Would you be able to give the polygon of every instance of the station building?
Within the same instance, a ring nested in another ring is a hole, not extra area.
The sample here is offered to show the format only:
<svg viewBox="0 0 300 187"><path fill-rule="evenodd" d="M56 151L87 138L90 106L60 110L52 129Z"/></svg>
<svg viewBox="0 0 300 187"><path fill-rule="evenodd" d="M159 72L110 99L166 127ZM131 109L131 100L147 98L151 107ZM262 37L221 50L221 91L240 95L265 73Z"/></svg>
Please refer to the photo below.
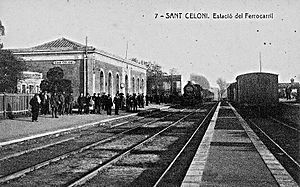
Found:
<svg viewBox="0 0 300 187"><path fill-rule="evenodd" d="M43 77L42 73L34 72L24 71L23 73L23 77L22 79L18 81L17 86L17 92L20 93L39 93L40 89L40 86L42 80L43 80L42 76Z"/></svg>
<svg viewBox="0 0 300 187"><path fill-rule="evenodd" d="M42 78L45 78L50 68L59 67L64 71L64 79L69 79L72 83L73 93L74 97L78 97L82 93L91 95L94 93L107 93L113 96L118 92L126 94L139 93L146 93L146 67L142 64L137 63L117 56L95 48L96 47L81 44L64 38L62 38L49 42L31 48L13 49L9 49L17 56L23 58L30 68L30 71L41 73Z"/></svg>

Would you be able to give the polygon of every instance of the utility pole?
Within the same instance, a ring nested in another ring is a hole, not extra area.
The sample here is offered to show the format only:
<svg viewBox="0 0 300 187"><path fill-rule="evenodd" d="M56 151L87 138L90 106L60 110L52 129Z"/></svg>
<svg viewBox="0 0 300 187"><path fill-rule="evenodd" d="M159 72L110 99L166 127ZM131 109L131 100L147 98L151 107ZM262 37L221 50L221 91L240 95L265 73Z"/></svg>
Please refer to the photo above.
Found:
<svg viewBox="0 0 300 187"><path fill-rule="evenodd" d="M127 59L128 46L128 42L127 40L126 47L126 54L125 59Z"/></svg>
<svg viewBox="0 0 300 187"><path fill-rule="evenodd" d="M84 77L83 75L84 79L84 96L85 94L85 97L88 92L88 77L87 72L88 74L88 62L87 47L88 38L86 35L85 41L85 45L86 43L85 48L84 63Z"/></svg>
<svg viewBox="0 0 300 187"><path fill-rule="evenodd" d="M259 69L260 67L260 72L262 72L262 68L261 55L261 50L259 53L259 60L260 64Z"/></svg>

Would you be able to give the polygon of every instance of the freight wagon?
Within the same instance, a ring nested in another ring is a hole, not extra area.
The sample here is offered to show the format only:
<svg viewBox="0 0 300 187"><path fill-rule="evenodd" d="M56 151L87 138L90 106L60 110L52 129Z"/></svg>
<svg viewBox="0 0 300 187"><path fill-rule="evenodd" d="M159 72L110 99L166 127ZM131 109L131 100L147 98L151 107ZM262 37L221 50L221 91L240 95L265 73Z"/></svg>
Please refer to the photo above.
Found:
<svg viewBox="0 0 300 187"><path fill-rule="evenodd" d="M237 76L236 80L237 82L231 84L227 89L228 96L228 100L242 106L248 107L255 106L266 108L268 107L277 106L279 101L278 96L278 75L269 73L263 73L250 73L244 74Z"/></svg>

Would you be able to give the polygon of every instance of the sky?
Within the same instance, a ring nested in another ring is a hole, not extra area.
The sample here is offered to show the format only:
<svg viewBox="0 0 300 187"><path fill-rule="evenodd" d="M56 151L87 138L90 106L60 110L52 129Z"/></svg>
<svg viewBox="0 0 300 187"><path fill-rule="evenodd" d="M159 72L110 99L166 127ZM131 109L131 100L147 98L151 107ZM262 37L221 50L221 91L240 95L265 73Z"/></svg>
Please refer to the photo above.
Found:
<svg viewBox="0 0 300 187"><path fill-rule="evenodd" d="M24 48L31 47L63 37L79 43L85 44L85 37L88 36L88 44L100 49L119 56L125 58L127 49L127 57L155 62L163 67L164 72L168 72L172 68L176 68L178 73L183 74L193 73L205 76L212 86L217 87L216 80L221 77L229 83L235 82L236 76L245 73L258 72L261 58L262 71L279 74L279 82L289 82L291 77L300 82L300 0L209 0L131 0L125 1L117 0L5 0L0 0L0 19L5 28L5 35L2 39L5 48ZM273 19L250 19L245 17L245 13L254 14L273 14ZM186 15L201 13L205 14L210 18L204 19L193 19ZM216 19L212 16L215 14L233 15L231 19ZM181 13L181 17L167 19L171 13ZM236 14L243 14L243 18L239 19L234 18Z"/></svg>

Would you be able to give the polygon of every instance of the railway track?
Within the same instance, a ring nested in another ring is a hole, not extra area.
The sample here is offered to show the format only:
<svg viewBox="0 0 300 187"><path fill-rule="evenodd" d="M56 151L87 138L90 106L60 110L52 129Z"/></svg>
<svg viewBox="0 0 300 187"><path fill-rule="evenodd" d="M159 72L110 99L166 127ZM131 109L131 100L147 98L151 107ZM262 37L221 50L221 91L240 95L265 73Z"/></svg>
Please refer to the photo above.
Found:
<svg viewBox="0 0 300 187"><path fill-rule="evenodd" d="M154 187L160 186L164 186L169 185L172 183L173 179L173 173L175 173L174 170L177 170L177 166L176 168L175 166L180 158L183 154L184 152L188 152L195 147L199 147L197 146L193 146L197 141L195 143L195 137L201 137L204 135L206 128L203 126L205 126L205 122L209 122L208 121L213 113L213 112L216 107L213 107L204 118L185 144L184 145L177 154L172 161L161 175L154 185Z"/></svg>
<svg viewBox="0 0 300 187"><path fill-rule="evenodd" d="M106 141L110 138L116 137L119 134L125 133L129 129L136 128L140 125L153 121L153 119L142 117L138 117L134 118L130 118L123 122L117 121L110 123L101 124L87 128L70 131L59 134L53 135L8 145L1 147L0 166L0 182L5 182L23 175L44 166L82 151L100 141ZM102 133L110 129L120 128L122 126L127 126L122 133L122 129L119 133ZM146 117L162 118L167 115L166 111L148 116Z"/></svg>
<svg viewBox="0 0 300 187"><path fill-rule="evenodd" d="M134 123L144 119L148 117L155 116L159 113L155 112L144 117L134 116L127 117L107 122L102 122L85 125L78 128L67 130L60 131L56 133L45 135L46 136L35 137L31 139L27 139L22 141L14 142L0 146L0 161L6 160L10 158L16 157L24 154L39 150L60 144L66 142L70 141L83 136L91 134L102 129L117 127L126 124L130 123Z"/></svg>
<svg viewBox="0 0 300 187"><path fill-rule="evenodd" d="M163 130L159 132L142 144L135 148L119 159L105 168L105 170L101 169L94 173L92 179L91 179L81 185L88 186L158 186L165 186L167 185L176 186L180 185L183 179L196 150L201 140L201 134L205 132L204 121L208 120L209 117L213 110L210 105L209 111L207 107L204 115L203 110L198 110L195 112L191 111L186 115L175 121ZM159 122L157 125L161 125Z"/></svg>
<svg viewBox="0 0 300 187"><path fill-rule="evenodd" d="M185 111L180 111L176 110L169 113L162 117L148 118L142 124L132 127L132 125L123 122L111 126L113 127L101 130L101 133L108 133L110 136L99 141L79 149L67 155L60 155L59 159L48 161L49 163L28 173L24 177L24 173L17 176L14 172L15 177L11 178L7 176L1 178L2 181L1 186L53 186L74 186L82 184L87 185L92 185L98 178L99 173L105 172L104 173L109 174L110 168L123 161L130 158L143 149L151 144L153 144L157 146L166 144L154 143L156 141L162 141L161 138L165 141L172 142L169 138L176 140L179 138L175 136L183 136L184 132L192 130L181 125L187 124L191 116L204 117L203 113L195 113L195 110ZM174 136L170 136L171 131L177 131ZM86 140L79 137L79 140L84 142ZM161 148L170 151L168 147ZM145 154L142 154L142 159L145 159ZM92 183L86 183L89 179ZM190 124L190 125L194 123L193 119ZM179 129L185 130L182 133ZM172 144L172 146L177 146ZM3 180L5 178L8 180Z"/></svg>
<svg viewBox="0 0 300 187"><path fill-rule="evenodd" d="M271 116L268 116L270 119L278 123L280 123L280 124L285 126L298 132L299 133L300 133L299 126L296 125L298 124L293 124L284 122L279 119L277 119Z"/></svg>
<svg viewBox="0 0 300 187"><path fill-rule="evenodd" d="M290 174L297 183L300 186L300 157L299 153L300 139L300 134L299 130L283 122L273 118L253 118L247 120L254 131L264 143L276 158L284 167Z"/></svg>

